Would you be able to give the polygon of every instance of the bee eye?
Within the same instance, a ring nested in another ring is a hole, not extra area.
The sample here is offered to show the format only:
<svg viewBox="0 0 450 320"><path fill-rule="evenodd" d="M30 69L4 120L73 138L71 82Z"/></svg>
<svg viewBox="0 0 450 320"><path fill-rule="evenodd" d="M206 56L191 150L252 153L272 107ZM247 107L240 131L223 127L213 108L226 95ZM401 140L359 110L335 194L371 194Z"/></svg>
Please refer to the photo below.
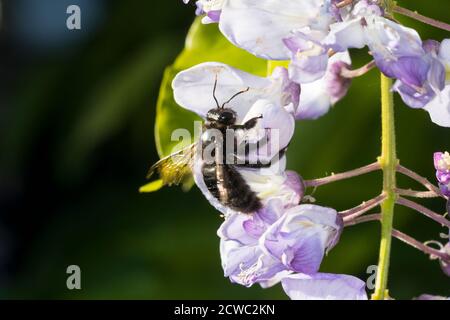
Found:
<svg viewBox="0 0 450 320"><path fill-rule="evenodd" d="M232 122L234 119L234 114L230 112L222 112L219 117L219 121L224 122Z"/></svg>

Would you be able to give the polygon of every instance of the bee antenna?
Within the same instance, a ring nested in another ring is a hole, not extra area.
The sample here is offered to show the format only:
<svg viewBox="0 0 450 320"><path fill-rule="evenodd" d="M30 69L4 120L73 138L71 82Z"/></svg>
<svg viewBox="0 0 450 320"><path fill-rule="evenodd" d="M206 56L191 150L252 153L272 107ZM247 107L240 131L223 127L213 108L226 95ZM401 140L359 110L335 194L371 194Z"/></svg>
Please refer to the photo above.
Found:
<svg viewBox="0 0 450 320"><path fill-rule="evenodd" d="M239 95L244 93L250 90L250 87L245 88L247 89L238 92L232 96L229 100L224 103L223 104L221 108L223 109L225 106L227 104L233 100L233 99Z"/></svg>
<svg viewBox="0 0 450 320"><path fill-rule="evenodd" d="M217 77L218 77L216 73L215 78L215 80L213 90L213 97L215 101L217 108L220 108L217 98L215 94L216 93L217 81Z"/></svg>

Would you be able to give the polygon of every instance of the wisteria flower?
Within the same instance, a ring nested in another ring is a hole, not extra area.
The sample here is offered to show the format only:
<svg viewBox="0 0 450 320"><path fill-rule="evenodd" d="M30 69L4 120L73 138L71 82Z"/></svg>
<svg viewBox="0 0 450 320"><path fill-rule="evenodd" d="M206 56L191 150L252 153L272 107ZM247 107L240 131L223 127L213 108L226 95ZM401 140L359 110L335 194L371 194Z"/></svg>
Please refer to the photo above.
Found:
<svg viewBox="0 0 450 320"><path fill-rule="evenodd" d="M312 33L305 34L301 32L295 33L285 41L295 50L292 66L292 74L298 82L306 82L322 76L326 70L329 50L336 52L344 52L351 48L359 48L368 47L378 68L388 77L397 79L393 89L399 93L406 104L414 108L423 108L430 113L433 122L442 126L450 126L450 90L445 89L445 66L449 62L445 60L450 56L449 45L444 41L440 49L430 41L423 43L417 32L413 29L405 27L388 19L383 16L383 10L374 2L367 0L360 0L354 7L345 20L331 24L329 33L324 39L317 41Z"/></svg>
<svg viewBox="0 0 450 320"><path fill-rule="evenodd" d="M316 273L326 251L332 248L338 240L342 229L342 223L335 210L313 205L298 205L282 203L279 199L274 199L263 209L252 216L247 216L236 214L228 216L217 233L221 239L221 258L225 276L230 277L231 281L247 286L258 283L265 287L275 284L288 274L294 272L306 272L310 274Z"/></svg>
<svg viewBox="0 0 450 320"><path fill-rule="evenodd" d="M444 195L450 196L450 154L447 152L436 152L434 155L434 165L436 169L436 176L441 190Z"/></svg>
<svg viewBox="0 0 450 320"><path fill-rule="evenodd" d="M418 62L412 59L406 62L411 64L409 66L405 65L408 69L415 71L415 80L410 81L409 83L403 80L398 80L394 85L393 89L399 93L405 103L409 106L415 108L423 108L444 88L445 80L445 71L444 67L437 57L437 53L440 45L435 41L427 41L423 43L424 54L420 60L421 64L415 64Z"/></svg>
<svg viewBox="0 0 450 320"><path fill-rule="evenodd" d="M300 90L299 86L288 79L287 70L283 68L276 68L271 77L266 78L255 76L220 63L203 63L179 73L173 81L174 97L178 104L206 118L207 112L216 107L213 92L213 84L217 81L215 95L221 105L240 91L247 88L246 92L236 97L226 107L232 109L236 114L236 124L241 124L253 118L260 118L253 129L235 133L238 146L248 143L257 143L265 138L265 147L254 147L249 153L243 155L251 162L263 161L270 162L276 155L281 157L269 167L260 170L244 167L236 168L248 185L257 195L264 205L269 198L278 197L283 199L288 198L293 194L298 198L301 182L295 177L285 172L285 158L283 152L289 143L294 132L295 122L294 115L298 106ZM212 205L226 215L233 211L219 202L208 190L203 180L202 167L202 161L195 161L193 172L196 183ZM236 160L245 160L238 155Z"/></svg>
<svg viewBox="0 0 450 320"><path fill-rule="evenodd" d="M224 220L217 232L220 239L220 254L224 275L233 282L248 287L257 284L264 288L280 283L290 299L367 299L364 282L350 275L321 273L320 266L325 256L338 242L344 227L378 220L382 226L379 263L373 299L389 299L387 287L390 242L387 238L396 238L427 254L432 259L438 259L445 274L450 275L450 245L433 240L424 243L392 227L395 206L400 205L414 210L450 229L450 222L447 217L409 199L429 197L441 198L447 201L447 213L450 209L450 153L435 152L434 161L439 189L417 173L401 165L396 157L393 92L397 92L407 106L427 111L433 123L450 128L450 38L440 42L432 40L423 41L415 30L404 26L395 19L394 14L403 14L450 32L450 25L424 16L400 6L394 1L364 0L198 0L196 14L203 15L203 23L217 23L222 34L233 44L261 58L289 62L287 68L278 67L267 77L255 76L222 63L212 62L203 63L181 72L173 80L174 99L181 106L204 118L203 130L189 150L201 151L180 164L191 168L197 186L213 206L222 213ZM316 179L304 180L295 172L286 170L286 152L294 133L296 119L318 119L346 95L352 80L375 67L381 71L382 153L377 162L352 170ZM381 194L352 208L338 212L334 209L306 203L305 189L368 173L376 170L383 170L383 188ZM373 59L361 68L351 70L350 49L365 49ZM395 183L396 174L403 174L421 183L429 191L418 191L402 188ZM177 165L176 153L159 161ZM209 158L214 160L207 166L205 152L210 146L212 150ZM422 295L418 299L430 300L444 297ZM381 213L367 213L377 206L381 206ZM214 136L214 130L223 136L227 132L227 139ZM233 149L221 150L227 146L232 141ZM221 166L224 159L230 166Z"/></svg>
<svg viewBox="0 0 450 320"><path fill-rule="evenodd" d="M327 208L314 205L300 205L286 210L282 217L270 226L260 239L260 243L266 252L280 261L291 271L312 274L317 272L319 268L325 252L331 249L338 241L343 225L342 220L334 209Z"/></svg>
<svg viewBox="0 0 450 320"><path fill-rule="evenodd" d="M225 277L229 277L231 281L246 286L250 286L256 283L263 284L265 287L277 283L272 279L276 279L279 274L285 272L285 268L281 262L267 254L263 251L259 244L259 239L269 226L282 216L283 212L283 205L280 200L272 200L261 210L251 216L247 216L240 214L229 214L217 232L220 239L220 254Z"/></svg>
<svg viewBox="0 0 450 320"><path fill-rule="evenodd" d="M428 112L433 122L441 126L450 127L450 77L447 70L450 70L450 39L445 39L440 44L435 41L430 41L431 45L428 50L430 53L434 68L430 68L430 76L439 79L434 82L438 82L440 89L445 83L445 87L440 91L435 90L436 94L433 97L423 108ZM428 81L432 84L434 81ZM433 86L437 88L437 85Z"/></svg>

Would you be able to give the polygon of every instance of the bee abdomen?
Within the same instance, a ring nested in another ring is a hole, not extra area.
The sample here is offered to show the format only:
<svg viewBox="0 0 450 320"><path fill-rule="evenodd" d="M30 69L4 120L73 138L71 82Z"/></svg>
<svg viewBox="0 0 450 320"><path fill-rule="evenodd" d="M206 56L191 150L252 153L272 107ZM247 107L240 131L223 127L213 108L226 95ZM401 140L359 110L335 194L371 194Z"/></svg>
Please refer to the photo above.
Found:
<svg viewBox="0 0 450 320"><path fill-rule="evenodd" d="M208 190L211 194L225 206L237 211L249 214L261 209L262 205L260 200L255 193L251 189L238 171L233 167L226 165L204 164L202 168L203 179Z"/></svg>
<svg viewBox="0 0 450 320"><path fill-rule="evenodd" d="M219 200L220 200L220 194L217 182L216 169L215 164L204 164L202 168L202 173L204 182L208 190L213 196Z"/></svg>
<svg viewBox="0 0 450 320"><path fill-rule="evenodd" d="M260 209L262 206L260 199L257 196L255 192L251 189L242 176L236 169L230 166L226 166L226 170L229 174L229 178L227 187L229 191L229 206L241 212L246 213L252 213Z"/></svg>

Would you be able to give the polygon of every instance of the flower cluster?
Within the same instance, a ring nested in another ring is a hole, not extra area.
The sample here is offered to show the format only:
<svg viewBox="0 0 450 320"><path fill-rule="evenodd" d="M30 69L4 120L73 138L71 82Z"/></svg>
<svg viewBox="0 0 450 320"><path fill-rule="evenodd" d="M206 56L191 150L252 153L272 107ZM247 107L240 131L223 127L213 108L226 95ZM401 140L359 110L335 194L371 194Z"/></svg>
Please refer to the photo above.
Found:
<svg viewBox="0 0 450 320"><path fill-rule="evenodd" d="M392 90L398 93L404 102L412 108L427 110L433 123L450 128L450 39L439 42L432 40L423 41L415 30L401 25L392 19L390 1L360 0L347 1L327 0L197 0L197 15L204 15L202 23L217 23L222 34L233 44L261 58L272 60L289 60L289 68L277 67L268 78L252 75L222 63L208 62L197 65L178 74L172 82L175 101L181 106L200 115L208 124L210 110L228 103L233 115L233 127L245 127L247 123L252 122L248 130L237 131L232 140L239 146L264 145L245 152L243 160L239 154L230 153L234 158L255 163L263 161L271 163L263 168L242 165L233 167L261 203L259 209L247 215L237 211L213 195L205 182L203 168L203 154L193 162L192 170L195 182L206 198L225 218L218 231L222 264L225 276L233 282L247 287L257 284L265 288L281 283L286 294L293 299L367 299L364 282L354 276L318 272L323 258L338 242L345 223L383 202L384 194L360 206L361 211L344 218L335 209L302 203L306 185L297 173L286 170L286 150L294 133L296 120L316 119L327 113L329 109L346 95L352 80L376 66L384 75L395 80ZM445 197L450 196L450 154L437 152L434 157L440 189ZM353 69L349 49L367 49L373 60L359 69ZM378 214L364 217L362 221L379 220ZM225 191L238 198L239 189ZM448 273L448 264L442 263L443 271ZM442 248L448 256L448 244ZM406 243L410 238L401 236Z"/></svg>
<svg viewBox="0 0 450 320"><path fill-rule="evenodd" d="M337 243L343 228L343 222L336 210L315 205L299 205L304 193L303 180L294 172L285 170L285 154L281 159L268 168L257 170L243 166L236 169L262 202L263 208L250 215L239 213L224 205L207 190L202 171L202 161L194 161L193 171L195 182L205 196L215 208L224 214L225 220L219 229L221 259L225 275L233 282L246 286L250 286L257 283L266 288L281 281L286 292L292 298L302 298L309 297L320 298L361 299L366 298L364 282L351 276L318 273L324 255ZM271 76L266 78L258 77L233 68L225 64L208 62L200 64L179 73L173 81L174 98L178 104L198 114L204 118L213 105L212 84L217 79L215 95L220 102L225 101L236 92L248 87L245 94L237 96L230 107L236 112L238 125L258 115L263 116L255 128L247 131L245 139L237 140L258 142L267 132L279 131L278 141L265 153L259 149L248 155L256 160L271 158L287 146L293 135L295 123L294 119L298 114L300 87L289 79L287 69L280 67L276 68Z"/></svg>
<svg viewBox="0 0 450 320"><path fill-rule="evenodd" d="M220 239L220 252L225 276L229 277L231 281L248 287L258 282L264 289L281 281L284 290L291 299L367 299L364 282L352 276L346 275L319 273L319 268L324 255L338 242L343 226L342 219L334 209L313 205L304 205L284 204L277 200L271 200L268 206L251 216L245 216L241 214L233 214L228 216L218 231Z"/></svg>
<svg viewBox="0 0 450 320"><path fill-rule="evenodd" d="M450 39L445 39L442 43L432 40L423 41L415 30L401 25L391 19L389 9L382 6L385 2L373 0L355 0L344 6L337 0L294 0L290 1L248 0L199 0L197 14L206 14L204 22L217 22L223 35L238 47L242 48L259 57L271 60L290 60L289 75L292 80L304 86L300 100L301 113L297 119L314 119L326 113L330 107L345 95L350 83L347 79L361 74L345 75L351 64L347 49L367 47L380 71L396 81L392 89L397 92L409 107L425 109L430 115L432 121L441 126L450 127L450 78L447 71L450 66Z"/></svg>
<svg viewBox="0 0 450 320"><path fill-rule="evenodd" d="M436 152L434 155L434 164L436 171L436 175L441 191L445 196L450 197L450 155L448 152L442 153L444 152Z"/></svg>

